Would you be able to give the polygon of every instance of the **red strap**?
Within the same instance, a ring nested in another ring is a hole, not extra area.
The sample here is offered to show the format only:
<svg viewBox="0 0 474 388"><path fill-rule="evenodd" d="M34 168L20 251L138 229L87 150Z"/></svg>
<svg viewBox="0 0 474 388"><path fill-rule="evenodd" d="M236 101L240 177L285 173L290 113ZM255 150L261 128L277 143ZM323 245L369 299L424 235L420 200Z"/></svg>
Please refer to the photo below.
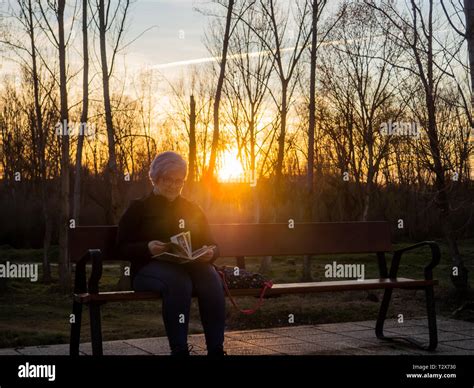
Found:
<svg viewBox="0 0 474 388"><path fill-rule="evenodd" d="M254 313L260 308L263 303L263 299L266 291L267 289L272 288L273 284L271 281L265 281L260 293L259 299L257 303L253 309L240 309L237 305L232 295L231 294L229 289L225 278L225 274L223 271L217 270L218 274L219 273L222 278L225 290L230 300L234 307L242 313L245 314L249 315Z"/></svg>

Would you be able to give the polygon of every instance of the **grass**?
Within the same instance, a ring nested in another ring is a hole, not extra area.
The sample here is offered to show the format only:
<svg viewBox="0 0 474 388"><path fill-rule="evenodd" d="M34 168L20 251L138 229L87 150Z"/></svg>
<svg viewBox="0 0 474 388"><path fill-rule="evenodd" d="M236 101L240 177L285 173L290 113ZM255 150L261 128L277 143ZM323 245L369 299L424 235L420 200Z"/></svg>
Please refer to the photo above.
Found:
<svg viewBox="0 0 474 388"><path fill-rule="evenodd" d="M69 342L70 318L72 301L70 296L61 294L56 280L49 284L31 282L27 279L8 279L4 288L0 293L0 348L65 343ZM226 330L241 330L285 326L289 326L289 314L294 314L294 325L328 323L376 319L383 291L355 291L350 292L292 295L265 300L263 307L254 315L243 315L236 311L227 300ZM165 336L161 315L161 301L140 302L106 304L102 309L103 340ZM435 270L435 277L441 282L435 291L439 315L450 316L460 303L454 295L450 279L451 267L446 245L442 245L442 261ZM332 255L313 257L312 274L315 281L326 280L324 266L333 262L344 264L365 263L365 278L374 278L378 276L377 265L373 255ZM426 314L423 291L395 289L388 317L393 319L402 313L405 319ZM276 283L299 282L302 271L302 257L274 257L271 271L266 275ZM429 258L429 248L403 255L399 276L421 277ZM16 250L3 245L0 249L1 261L24 262L41 262L42 250ZM121 269L117 266L105 266L100 290L115 290ZM460 249L466 259L466 265L473 274L474 240L460 241ZM202 333L196 299L192 301L190 333ZM90 341L87 308L83 318L82 342ZM256 302L255 298L244 297L236 299L242 308L252 307ZM248 258L246 267L252 271L258 271L260 260L256 258ZM459 318L474 321L473 312L467 312ZM235 261L230 259L221 259L217 264L234 265ZM52 247L55 257L57 247Z"/></svg>

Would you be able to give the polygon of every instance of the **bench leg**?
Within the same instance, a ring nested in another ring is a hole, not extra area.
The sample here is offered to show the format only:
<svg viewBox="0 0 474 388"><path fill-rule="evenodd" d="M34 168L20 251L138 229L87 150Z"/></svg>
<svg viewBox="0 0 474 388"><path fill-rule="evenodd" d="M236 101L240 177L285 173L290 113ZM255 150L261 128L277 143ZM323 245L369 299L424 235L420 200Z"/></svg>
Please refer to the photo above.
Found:
<svg viewBox="0 0 474 388"><path fill-rule="evenodd" d="M246 268L245 261L245 257L243 256L238 256L240 257L236 257L236 261L237 267L241 268L239 269L244 269Z"/></svg>
<svg viewBox="0 0 474 388"><path fill-rule="evenodd" d="M383 298L379 312L379 313L376 324L376 337L380 339L384 339L385 338L383 332L384 322L386 318L393 290L394 289L388 288L384 290L384 293Z"/></svg>
<svg viewBox="0 0 474 388"><path fill-rule="evenodd" d="M70 345L70 356L79 356L79 351L80 339L81 329L82 311L83 307L81 303L74 301L73 306L72 314L74 315L74 323L71 324Z"/></svg>
<svg viewBox="0 0 474 388"><path fill-rule="evenodd" d="M435 305L434 290L433 286L427 286L425 290L427 309L428 320L429 334L429 344L427 350L435 350L437 346L438 342L437 328L436 315Z"/></svg>
<svg viewBox="0 0 474 388"><path fill-rule="evenodd" d="M102 356L103 354L102 342L101 321L101 316L100 309L101 305L98 303L89 303L90 319L91 332L92 350L92 354L95 356Z"/></svg>
<svg viewBox="0 0 474 388"><path fill-rule="evenodd" d="M429 336L429 343L427 347L418 341L408 337L397 336L387 337L383 334L383 328L392 294L393 289L386 289L384 295L380 309L375 329L377 338L389 341L402 340L410 343L424 350L432 351L436 349L438 341L437 334L436 314L435 307L434 290L433 286L428 286L423 288L425 289L426 300L428 320Z"/></svg>

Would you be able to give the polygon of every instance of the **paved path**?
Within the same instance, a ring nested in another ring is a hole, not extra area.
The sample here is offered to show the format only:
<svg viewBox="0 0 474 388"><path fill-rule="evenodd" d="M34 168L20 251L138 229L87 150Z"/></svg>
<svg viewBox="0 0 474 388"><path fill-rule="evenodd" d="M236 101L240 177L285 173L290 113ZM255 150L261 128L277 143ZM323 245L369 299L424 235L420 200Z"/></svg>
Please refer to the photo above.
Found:
<svg viewBox="0 0 474 388"><path fill-rule="evenodd" d="M441 355L474 355L474 323L443 318L438 318L439 345L434 353L421 350L403 342L394 343L378 340L374 333L375 321L368 321L289 327L257 330L226 332L225 347L228 355L418 355L422 354ZM165 355L170 352L166 337L155 338L134 339L104 342L104 355ZM407 335L426 343L428 339L426 318L406 320L403 324L398 324L395 320L387 321L385 327L385 335ZM0 349L0 355L67 355L69 351L69 344ZM190 335L189 343L193 345L192 354L201 355L206 354L204 335ZM80 348L82 354L87 355L91 354L91 343L83 343Z"/></svg>

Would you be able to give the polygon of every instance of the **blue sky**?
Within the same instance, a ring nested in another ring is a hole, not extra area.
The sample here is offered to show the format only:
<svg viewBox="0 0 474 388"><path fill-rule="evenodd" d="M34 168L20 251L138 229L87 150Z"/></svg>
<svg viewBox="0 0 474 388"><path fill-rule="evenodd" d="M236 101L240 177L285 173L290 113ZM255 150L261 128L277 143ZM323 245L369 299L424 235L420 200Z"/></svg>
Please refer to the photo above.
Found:
<svg viewBox="0 0 474 388"><path fill-rule="evenodd" d="M203 3L192 0L138 0L132 5L131 16L127 38L131 39L150 27L155 26L152 30L148 31L142 36L127 50L129 59L136 61L143 60L148 65L155 65L209 56L202 40L207 22L205 16L195 10L194 7ZM184 34L184 39L179 38Z"/></svg>
<svg viewBox="0 0 474 388"><path fill-rule="evenodd" d="M124 42L128 42L145 32L131 45L125 50L127 66L132 69L209 56L207 51L202 41L207 22L206 17L195 10L196 6L205 4L208 0L132 0L128 15L128 22ZM16 0L0 0L0 11L6 12L10 4L16 9ZM73 43L79 50L81 49L80 28L76 23L76 38ZM4 66L3 71L12 71L14 64L5 62L0 59ZM79 60L71 51L69 59L72 62ZM69 11L73 9L74 1L68 0ZM8 53L3 53L7 58L2 59L8 59Z"/></svg>

